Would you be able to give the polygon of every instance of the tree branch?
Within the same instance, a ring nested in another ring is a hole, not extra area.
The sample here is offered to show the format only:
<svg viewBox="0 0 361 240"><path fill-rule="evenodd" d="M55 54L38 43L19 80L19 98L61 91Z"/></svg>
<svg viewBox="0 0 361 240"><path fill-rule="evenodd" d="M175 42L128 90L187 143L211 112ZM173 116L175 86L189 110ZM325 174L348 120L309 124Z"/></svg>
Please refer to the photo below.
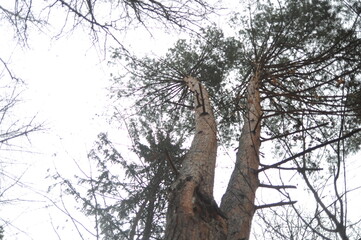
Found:
<svg viewBox="0 0 361 240"><path fill-rule="evenodd" d="M279 190L280 189L284 189L288 188L289 189L291 188L296 189L296 186L292 185L273 185L263 184L259 184L259 187L270 188Z"/></svg>
<svg viewBox="0 0 361 240"><path fill-rule="evenodd" d="M179 174L179 173L176 167L175 166L175 165L167 149L165 149L166 157L166 158L172 169L175 175L178 176Z"/></svg>
<svg viewBox="0 0 361 240"><path fill-rule="evenodd" d="M304 155L317 149L325 146L336 142L350 137L355 134L361 131L361 128L358 128L348 133L341 137L328 141L313 147L307 149L288 158L284 160L274 164L270 165L264 165L264 167L263 168L258 170L258 173L266 170L271 168L275 168L296 158Z"/></svg>
<svg viewBox="0 0 361 240"><path fill-rule="evenodd" d="M268 204L257 206L255 206L255 210L266 208L277 207L277 206L292 205L298 202L296 201L292 201L286 202L282 201L277 203Z"/></svg>

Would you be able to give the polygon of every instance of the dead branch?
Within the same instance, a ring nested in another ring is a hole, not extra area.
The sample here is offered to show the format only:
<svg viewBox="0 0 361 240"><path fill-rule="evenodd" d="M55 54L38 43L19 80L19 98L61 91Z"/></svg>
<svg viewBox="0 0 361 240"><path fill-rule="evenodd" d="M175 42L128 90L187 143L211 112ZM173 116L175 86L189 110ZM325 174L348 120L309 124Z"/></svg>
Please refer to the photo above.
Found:
<svg viewBox="0 0 361 240"><path fill-rule="evenodd" d="M296 186L292 185L272 185L264 184L260 184L259 187L270 188L279 190L280 189L289 189L291 188L296 189Z"/></svg>
<svg viewBox="0 0 361 240"><path fill-rule="evenodd" d="M281 201L277 203L266 204L264 205L255 206L255 210L266 208L277 207L277 206L292 205L298 202L296 201L291 201L287 202Z"/></svg>

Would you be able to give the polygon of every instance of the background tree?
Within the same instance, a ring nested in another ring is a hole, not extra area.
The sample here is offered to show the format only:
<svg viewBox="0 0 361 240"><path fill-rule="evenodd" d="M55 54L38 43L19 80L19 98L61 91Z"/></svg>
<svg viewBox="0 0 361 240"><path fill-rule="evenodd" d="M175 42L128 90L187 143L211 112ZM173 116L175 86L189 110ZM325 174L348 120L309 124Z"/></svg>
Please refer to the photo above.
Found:
<svg viewBox="0 0 361 240"><path fill-rule="evenodd" d="M186 152L182 148L182 139L175 140L169 133L170 126L163 125L154 130L144 123L141 129L137 129L133 126L129 125L129 132L133 140L131 151L139 158L125 159L118 151L116 145L111 142L106 134L100 134L96 146L89 154L89 158L97 164L97 171L92 173L91 177L86 173L82 176L77 176L78 183L74 183L57 175L56 177L64 189L82 203L81 210L90 216L94 216L96 232L94 234L97 238L112 239L160 239L164 234L167 200L170 186L178 173L177 170L184 158ZM148 131L147 139L140 139L139 131ZM81 191L80 186L86 187L86 192Z"/></svg>
<svg viewBox="0 0 361 240"><path fill-rule="evenodd" d="M2 65L0 73L1 84L0 89L0 152L0 205L3 210L8 204L16 204L22 200L12 194L17 187L22 185L22 175L14 175L10 170L17 161L17 159L13 159L13 153L15 152L28 151L25 142L30 143L30 138L34 133L43 130L43 125L35 120L35 116L24 116L22 119L17 117L19 103L21 100L20 98L22 91L23 84L20 79L16 78L5 63L1 61ZM4 235L4 229L12 224L2 217L1 217L0 220L0 239L2 239Z"/></svg>

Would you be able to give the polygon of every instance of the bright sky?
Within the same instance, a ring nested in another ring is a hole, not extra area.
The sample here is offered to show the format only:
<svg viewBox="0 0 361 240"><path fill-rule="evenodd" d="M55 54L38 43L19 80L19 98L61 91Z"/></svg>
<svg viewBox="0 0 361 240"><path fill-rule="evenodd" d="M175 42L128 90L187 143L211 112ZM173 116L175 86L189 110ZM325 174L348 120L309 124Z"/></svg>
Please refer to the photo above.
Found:
<svg viewBox="0 0 361 240"><path fill-rule="evenodd" d="M50 183L44 179L48 174L47 169L54 169L54 165L62 172L70 176L74 174L73 167L70 168L73 159L84 158L92 146L92 142L105 124L104 118L98 117L97 114L102 114L106 105L107 93L105 88L109 82L107 73L104 69L104 64L100 64L100 58L94 48L89 48L88 39L78 34L67 39L51 42L46 36L33 34L30 41L30 49L23 49L19 46L13 45L14 41L7 42L7 50L13 53L9 61L14 72L26 82L26 88L21 97L24 101L18 108L18 113L30 116L37 115L36 119L40 122L45 122L45 126L48 130L44 133L36 134L30 137L31 143L30 150L36 153L16 155L17 161L22 163L23 168L28 168L27 173L21 180L29 184L37 190L46 190ZM10 235L8 239L57 239L49 225L44 225L55 212L46 210L40 211L36 208L44 208L44 202L36 203L27 202L20 204L6 206L6 210L10 210L12 214L6 215L2 214L2 218L8 218L20 231L24 231L24 234L19 233L15 236ZM33 195L26 187L12 193L24 199L30 200L45 201L39 196ZM2 57L9 56L2 48ZM50 230L45 232L43 227ZM58 212L55 216L59 216Z"/></svg>

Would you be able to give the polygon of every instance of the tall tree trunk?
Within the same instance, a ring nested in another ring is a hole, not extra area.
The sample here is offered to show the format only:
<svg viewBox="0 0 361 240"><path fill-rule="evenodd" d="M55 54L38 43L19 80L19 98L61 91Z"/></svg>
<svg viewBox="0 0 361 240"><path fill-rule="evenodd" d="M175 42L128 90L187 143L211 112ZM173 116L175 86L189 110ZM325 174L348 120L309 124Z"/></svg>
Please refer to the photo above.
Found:
<svg viewBox="0 0 361 240"><path fill-rule="evenodd" d="M257 171L259 166L259 159L260 137L262 110L261 111L259 87L260 82L258 69L256 70L248 85L247 92L247 110L244 119L244 124L239 141L239 145L237 153L235 167L231 176L226 192L222 198L221 205L221 209L228 218L228 231L227 240L249 240L252 218L255 211L254 199L255 201L255 193L259 183Z"/></svg>
<svg viewBox="0 0 361 240"><path fill-rule="evenodd" d="M196 78L191 77L187 77L183 79L194 96L195 126L195 135L188 153L179 172L179 176L173 185L170 195L167 216L167 223L165 237L166 240L212 240L225 239L227 226L226 221L216 204L213 197L214 174L217 149L216 123L211 106L209 96L207 91L204 87Z"/></svg>

